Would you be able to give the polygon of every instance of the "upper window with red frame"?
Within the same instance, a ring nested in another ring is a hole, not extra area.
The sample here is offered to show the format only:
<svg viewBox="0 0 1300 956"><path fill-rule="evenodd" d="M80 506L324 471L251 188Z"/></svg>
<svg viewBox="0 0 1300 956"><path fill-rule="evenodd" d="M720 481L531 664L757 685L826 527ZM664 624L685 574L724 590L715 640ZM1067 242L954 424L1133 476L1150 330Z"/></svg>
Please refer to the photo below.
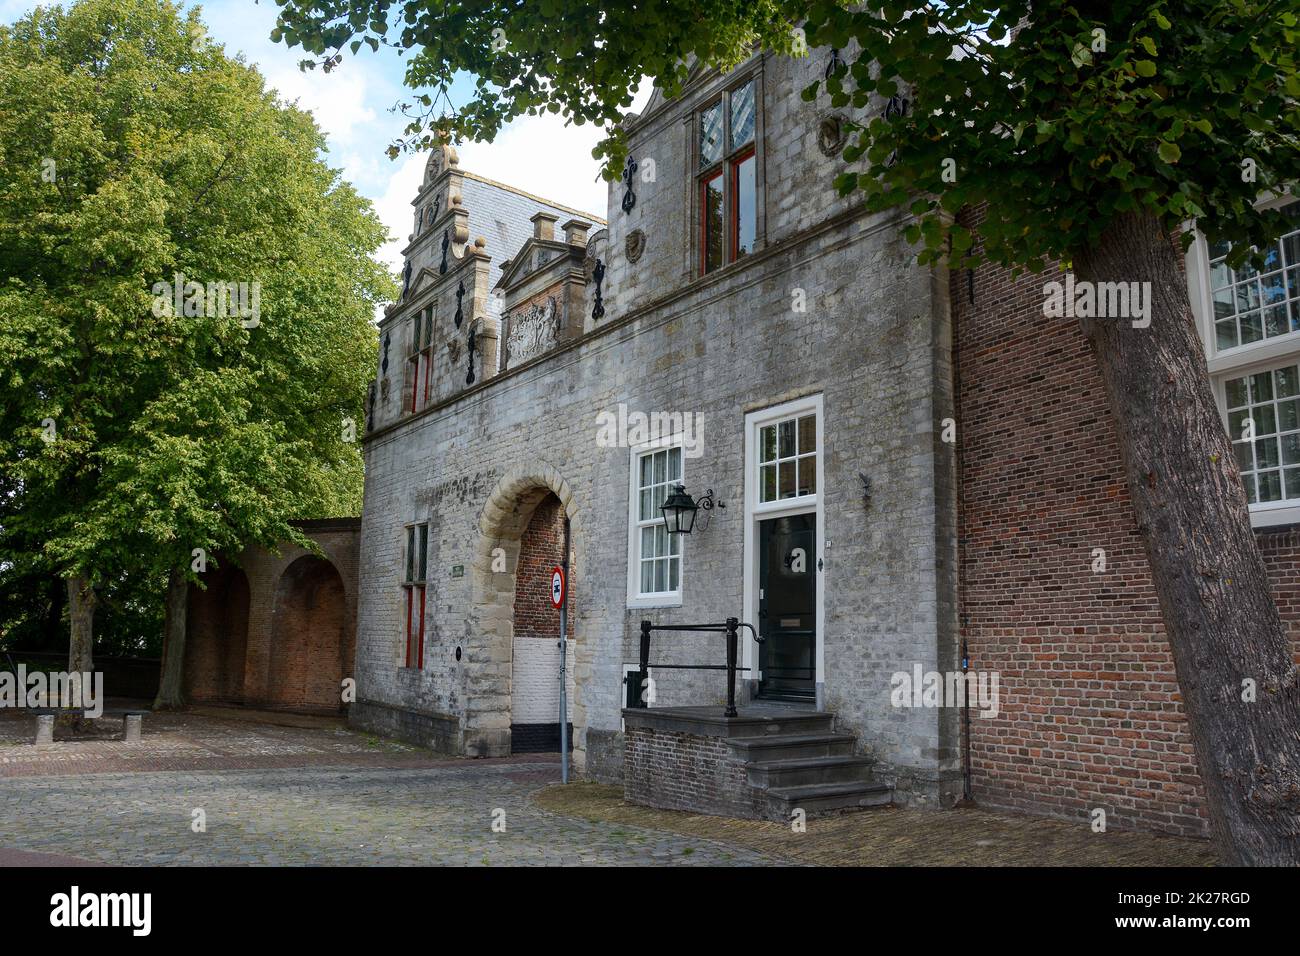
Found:
<svg viewBox="0 0 1300 956"><path fill-rule="evenodd" d="M406 406L408 411L413 413L427 405L432 385L432 329L434 313L434 305L419 310L413 320L407 364L407 393Z"/></svg>
<svg viewBox="0 0 1300 956"><path fill-rule="evenodd" d="M403 583L406 605L406 633L404 663L407 668L423 669L425 627L428 536L429 527L427 523L407 525L406 571Z"/></svg>
<svg viewBox="0 0 1300 956"><path fill-rule="evenodd" d="M752 77L742 84L727 91L699 112L698 196L700 215L700 261L702 273L708 273L753 252L757 229L756 160L756 80Z"/></svg>

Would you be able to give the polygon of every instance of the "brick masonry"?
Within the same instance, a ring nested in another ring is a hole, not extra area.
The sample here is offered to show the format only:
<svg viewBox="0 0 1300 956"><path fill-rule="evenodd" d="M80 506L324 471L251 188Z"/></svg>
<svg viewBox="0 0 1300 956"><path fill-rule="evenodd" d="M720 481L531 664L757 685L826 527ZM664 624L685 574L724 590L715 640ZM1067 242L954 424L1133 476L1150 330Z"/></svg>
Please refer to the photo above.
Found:
<svg viewBox="0 0 1300 956"><path fill-rule="evenodd" d="M1201 787L1145 551L1132 513L1114 425L1088 344L1073 320L1044 318L1042 288L1051 273L1013 278L1004 270L985 264L975 272L973 288L965 271L952 276L960 403L958 417L961 484L960 597L972 668L1001 672L1002 712L996 719L972 718L972 758L975 795L981 804L1079 818L1104 807L1110 826L1199 835L1207 832ZM1300 533L1284 530L1258 533L1278 604L1300 658ZM1092 572L1094 548L1106 550L1106 572ZM967 217L977 227L978 210Z"/></svg>
<svg viewBox="0 0 1300 956"><path fill-rule="evenodd" d="M629 803L660 808L754 819L760 815L755 796L757 791L749 785L744 767L731 758L726 737L672 731L648 726L630 726L625 733L623 768L624 799Z"/></svg>
<svg viewBox="0 0 1300 956"><path fill-rule="evenodd" d="M314 556L298 546L282 543L279 555L260 548L248 548L236 561L216 560L202 576L206 588L190 587L184 687L187 697L194 702L220 702L304 712L335 713L346 711L341 682L352 675L356 630L359 518L299 522L299 527L316 543L325 557Z"/></svg>

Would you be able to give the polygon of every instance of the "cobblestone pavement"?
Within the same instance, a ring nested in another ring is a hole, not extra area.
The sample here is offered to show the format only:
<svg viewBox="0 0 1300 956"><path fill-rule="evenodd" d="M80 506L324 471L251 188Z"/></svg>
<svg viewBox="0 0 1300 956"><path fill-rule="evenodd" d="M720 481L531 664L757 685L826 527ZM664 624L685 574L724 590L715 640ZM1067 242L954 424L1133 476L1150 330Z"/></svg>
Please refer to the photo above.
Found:
<svg viewBox="0 0 1300 956"><path fill-rule="evenodd" d="M454 766L422 769L352 768L32 776L0 780L0 831L5 842L24 850L123 864L282 865L740 865L772 862L765 853L667 831L616 825L547 812L528 798L544 781L558 779L558 763L524 765L467 761ZM205 814L206 832L192 832L195 809ZM493 832L494 820L504 824L504 832Z"/></svg>
<svg viewBox="0 0 1300 956"><path fill-rule="evenodd" d="M1086 821L1072 822L974 809L941 811L904 810L889 808L811 819L800 834L781 823L730 819L624 804L621 788L583 783L542 788L533 799L546 809L595 821L668 830L687 836L758 848L788 864L848 866L1089 866L1118 867L1213 866L1218 858L1208 841L1133 832L1094 833Z"/></svg>
<svg viewBox="0 0 1300 956"><path fill-rule="evenodd" d="M209 711L146 716L143 743L130 746L116 738L109 720L99 736L33 746L34 719L12 716L0 719L0 865L86 861L119 864L290 865L750 865L773 861L760 850L684 836L671 831L622 826L549 812L532 801L529 795L560 778L555 754L492 760L454 760L348 730L338 721ZM203 810L206 832L194 832L195 810Z"/></svg>
<svg viewBox="0 0 1300 956"><path fill-rule="evenodd" d="M1204 841L1121 832L1094 835L1086 824L980 811L925 812L886 809L811 820L803 834L777 823L732 820L626 805L618 788L580 783L561 788L556 755L523 756L497 760L456 760L347 729L340 720L207 708L179 714L148 714L141 744L120 741L120 719L104 719L93 734L34 747L34 717L0 712L0 866L88 862L114 864L315 865L425 864L430 865L1081 865L1126 866L1213 865L1215 853ZM206 832L194 832L195 810L203 810ZM504 832L493 832L493 821L504 821Z"/></svg>

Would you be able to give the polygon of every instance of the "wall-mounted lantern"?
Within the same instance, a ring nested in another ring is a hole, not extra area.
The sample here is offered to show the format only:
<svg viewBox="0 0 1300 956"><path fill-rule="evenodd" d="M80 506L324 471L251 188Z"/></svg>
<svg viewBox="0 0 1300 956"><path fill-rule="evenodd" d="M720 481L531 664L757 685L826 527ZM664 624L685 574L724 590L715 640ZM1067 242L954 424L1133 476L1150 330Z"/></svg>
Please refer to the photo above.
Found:
<svg viewBox="0 0 1300 956"><path fill-rule="evenodd" d="M660 507L668 534L689 534L693 531L698 511L703 510L706 514L699 530L706 530L709 520L709 514L715 506L712 489L708 489L697 503L686 491L684 485L678 484ZM718 502L717 507L721 508L726 507L724 503Z"/></svg>

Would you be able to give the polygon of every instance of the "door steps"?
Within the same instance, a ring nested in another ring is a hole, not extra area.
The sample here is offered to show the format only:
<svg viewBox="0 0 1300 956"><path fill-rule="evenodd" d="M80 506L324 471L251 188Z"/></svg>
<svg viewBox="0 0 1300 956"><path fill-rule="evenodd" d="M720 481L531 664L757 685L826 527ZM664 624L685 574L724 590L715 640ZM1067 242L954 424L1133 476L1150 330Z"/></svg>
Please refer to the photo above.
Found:
<svg viewBox="0 0 1300 956"><path fill-rule="evenodd" d="M743 767L756 810L765 819L788 822L798 809L808 817L888 805L892 802L892 787L878 782L873 776L874 758L853 754L856 738L850 734L833 732L834 715L828 713L766 708L760 713L742 713L743 726L736 726L727 741L731 759Z"/></svg>

